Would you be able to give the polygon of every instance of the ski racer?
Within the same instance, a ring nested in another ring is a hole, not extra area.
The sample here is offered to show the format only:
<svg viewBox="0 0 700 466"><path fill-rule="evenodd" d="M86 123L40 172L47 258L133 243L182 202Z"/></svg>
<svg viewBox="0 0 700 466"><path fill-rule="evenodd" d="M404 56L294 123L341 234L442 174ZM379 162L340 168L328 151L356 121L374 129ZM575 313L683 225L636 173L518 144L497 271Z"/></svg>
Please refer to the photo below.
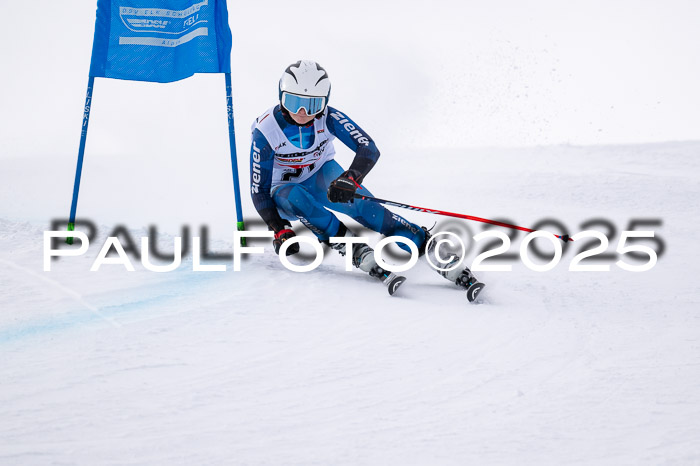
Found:
<svg viewBox="0 0 700 466"><path fill-rule="evenodd" d="M326 70L314 61L298 61L285 69L279 82L279 103L259 116L252 125L251 164L251 193L255 208L274 235L273 246L278 255L282 243L295 236L290 221L299 220L317 236L318 240L345 255L346 243L330 243L329 238L355 236L332 211L346 214L365 227L387 236L401 236L415 243L420 255L424 255L430 235L427 230L386 209L378 203L353 198L356 192L372 196L362 182L380 158L380 153L373 139L345 113L328 105L331 84ZM353 265L370 274L383 280L390 275L376 264L372 248L365 244L354 244L351 251ZM337 138L356 154L347 171L334 159L335 153L333 141ZM476 281L469 269L458 269L441 274L464 288ZM299 244L292 244L287 250L288 256L299 251ZM399 244L404 250L409 250L406 245Z"/></svg>

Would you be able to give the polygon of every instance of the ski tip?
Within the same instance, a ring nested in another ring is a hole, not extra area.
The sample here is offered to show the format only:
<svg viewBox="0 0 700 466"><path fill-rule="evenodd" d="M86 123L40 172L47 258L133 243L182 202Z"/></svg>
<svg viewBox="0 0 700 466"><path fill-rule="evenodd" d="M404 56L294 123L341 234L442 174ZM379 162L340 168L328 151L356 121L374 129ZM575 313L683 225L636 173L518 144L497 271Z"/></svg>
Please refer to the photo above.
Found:
<svg viewBox="0 0 700 466"><path fill-rule="evenodd" d="M475 282L467 288L467 298L470 302L474 302L478 297L481 292L486 285L482 283L478 282Z"/></svg>
<svg viewBox="0 0 700 466"><path fill-rule="evenodd" d="M391 280L388 284L387 287L389 294L393 296L399 288L405 281L406 277L401 276L397 276Z"/></svg>

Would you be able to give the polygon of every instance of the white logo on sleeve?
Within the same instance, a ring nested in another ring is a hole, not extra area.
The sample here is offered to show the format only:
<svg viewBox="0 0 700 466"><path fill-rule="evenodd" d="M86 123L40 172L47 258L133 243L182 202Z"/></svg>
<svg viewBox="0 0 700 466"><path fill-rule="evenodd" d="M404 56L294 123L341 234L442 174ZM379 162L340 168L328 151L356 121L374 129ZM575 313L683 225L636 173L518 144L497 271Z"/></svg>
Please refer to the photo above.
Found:
<svg viewBox="0 0 700 466"><path fill-rule="evenodd" d="M349 132L350 136L357 140L358 144L361 144L367 146L369 145L369 139L358 130L341 112L335 111L329 115L334 118L339 124L343 125L344 129Z"/></svg>

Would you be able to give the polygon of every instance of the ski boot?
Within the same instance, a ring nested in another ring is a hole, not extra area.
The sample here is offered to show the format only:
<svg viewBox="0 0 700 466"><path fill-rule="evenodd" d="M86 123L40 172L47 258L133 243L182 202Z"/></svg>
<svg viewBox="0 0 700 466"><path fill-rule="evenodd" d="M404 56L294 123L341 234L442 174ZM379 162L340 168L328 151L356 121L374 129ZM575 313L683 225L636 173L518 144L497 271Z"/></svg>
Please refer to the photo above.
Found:
<svg viewBox="0 0 700 466"><path fill-rule="evenodd" d="M380 280L387 288L390 295L394 294L407 278L400 276L382 268L376 262L374 255L374 250L369 246L365 244L352 244L352 262L353 266ZM331 243L328 241L324 242L338 252L341 256L345 256L347 252L347 245L344 243ZM356 236L341 223L337 237L349 237Z"/></svg>
<svg viewBox="0 0 700 466"><path fill-rule="evenodd" d="M468 267L460 268L459 267L451 268L456 264L460 262L460 257L453 253L449 258L447 263L441 265L441 270L435 269L439 274L448 280L467 291L467 298L470 302L474 302L485 286L485 284L478 281L478 280ZM426 252L426 246L432 235L426 227L422 227L426 235L425 241L419 250L421 256L427 253L430 255L434 254L435 241L432 243Z"/></svg>

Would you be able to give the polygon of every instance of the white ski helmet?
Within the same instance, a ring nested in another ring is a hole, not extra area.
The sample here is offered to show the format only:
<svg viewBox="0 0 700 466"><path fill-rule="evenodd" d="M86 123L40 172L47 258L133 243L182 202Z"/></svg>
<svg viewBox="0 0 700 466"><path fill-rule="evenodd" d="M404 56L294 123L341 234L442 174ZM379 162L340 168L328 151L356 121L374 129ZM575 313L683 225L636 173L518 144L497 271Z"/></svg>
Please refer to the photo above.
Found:
<svg viewBox="0 0 700 466"><path fill-rule="evenodd" d="M282 107L291 113L298 113L303 107L308 115L317 115L325 110L330 93L331 84L326 70L314 61L300 60L286 68L279 82L279 97Z"/></svg>

